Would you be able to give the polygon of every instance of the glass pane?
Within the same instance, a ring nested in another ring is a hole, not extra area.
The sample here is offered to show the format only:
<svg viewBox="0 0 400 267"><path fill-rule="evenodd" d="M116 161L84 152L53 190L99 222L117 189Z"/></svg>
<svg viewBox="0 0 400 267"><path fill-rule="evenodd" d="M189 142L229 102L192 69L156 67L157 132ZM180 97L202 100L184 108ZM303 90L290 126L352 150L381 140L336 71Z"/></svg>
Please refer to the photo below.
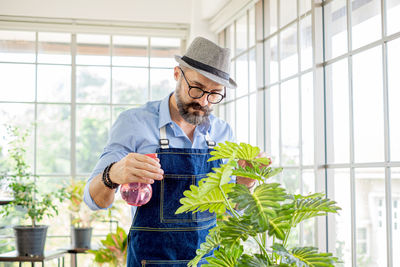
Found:
<svg viewBox="0 0 400 267"><path fill-rule="evenodd" d="M54 214L54 217L48 218L46 216L40 224L49 225L46 242L46 249L51 249L55 250L63 246L63 248L67 248L69 244L70 224L70 219L69 212L65 212L68 210L68 201L64 201L61 203L57 200L53 199L55 203L58 208L59 213L58 215ZM37 181L38 188L40 193L46 194L54 192L58 190L64 186L68 186L70 178L68 177L39 177ZM48 237L53 235L60 236L65 235L68 240L67 243L58 244L51 242L55 239Z"/></svg>
<svg viewBox="0 0 400 267"><path fill-rule="evenodd" d="M153 67L166 67L171 68L179 64L174 60L174 55L181 55L180 48L180 38L151 38L151 52L150 65Z"/></svg>
<svg viewBox="0 0 400 267"><path fill-rule="evenodd" d="M314 165L314 99L313 80L313 76L312 72L306 74L301 77L301 90L302 112L302 160L303 165Z"/></svg>
<svg viewBox="0 0 400 267"><path fill-rule="evenodd" d="M300 7L300 15L302 15L308 11L311 10L311 6L312 0L301 0L299 1Z"/></svg>
<svg viewBox="0 0 400 267"><path fill-rule="evenodd" d="M324 7L325 27L325 54L327 59L333 58L343 54L347 52L347 17L346 0L334 0L336 1L331 1Z"/></svg>
<svg viewBox="0 0 400 267"><path fill-rule="evenodd" d="M77 49L76 64L93 65L110 65L110 47L109 49L110 41L110 36L104 35L82 34L77 34Z"/></svg>
<svg viewBox="0 0 400 267"><path fill-rule="evenodd" d="M61 102L69 102L71 98L71 66L43 65L37 65L37 95L38 101Z"/></svg>
<svg viewBox="0 0 400 267"><path fill-rule="evenodd" d="M77 131L76 136L76 165L78 173L91 173L97 162L105 146L107 141L110 122L110 110L109 106L77 105L77 120L76 127Z"/></svg>
<svg viewBox="0 0 400 267"><path fill-rule="evenodd" d="M382 76L382 71L381 46L375 48L370 49L353 57L353 94L354 126L354 134L355 162L384 162L384 142L383 103Z"/></svg>
<svg viewBox="0 0 400 267"><path fill-rule="evenodd" d="M218 114L217 116L222 119L225 120L226 120L225 115L226 115L225 112L226 105L220 104L222 105L219 105L217 106L218 110Z"/></svg>
<svg viewBox="0 0 400 267"><path fill-rule="evenodd" d="M250 110L249 108L250 116L249 126L250 128L250 134L249 143L254 146L258 145L257 144L257 103L256 94L252 94L251 96L250 94Z"/></svg>
<svg viewBox="0 0 400 267"><path fill-rule="evenodd" d="M247 16L245 15L236 21L236 52L235 54L237 55L243 52L247 49Z"/></svg>
<svg viewBox="0 0 400 267"><path fill-rule="evenodd" d="M264 33L265 37L266 37L273 33L277 31L278 27L277 14L277 0L265 0L264 3L264 27L265 31Z"/></svg>
<svg viewBox="0 0 400 267"><path fill-rule="evenodd" d="M230 27L226 30L227 36L226 38L227 42L226 47L230 49L231 53L231 56L235 55L234 54L235 40L235 25L234 23L229 26Z"/></svg>
<svg viewBox="0 0 400 267"><path fill-rule="evenodd" d="M400 31L400 21L399 17L400 11L400 1L398 0L387 0L386 6L387 12L387 34L390 35L392 34Z"/></svg>
<svg viewBox="0 0 400 267"><path fill-rule="evenodd" d="M374 266L385 267L387 266L386 261L387 256L386 245L386 219L385 184L385 176L384 169L367 168L365 169L355 169L355 188L356 192L355 196L356 206L356 212L355 216L356 220L356 228L357 266ZM343 190L343 185L340 189Z"/></svg>
<svg viewBox="0 0 400 267"><path fill-rule="evenodd" d="M6 161L8 157L7 158L9 148L8 143L11 140L7 137L7 132L6 128L8 125L13 126L18 126L24 129L28 128L30 132L26 142L26 159L29 166L33 167L34 149L34 108L34 104L27 104L1 103L0 106L0 138L0 170L6 170L8 165L2 165L2 162Z"/></svg>
<svg viewBox="0 0 400 267"><path fill-rule="evenodd" d="M236 97L239 97L248 94L248 85L249 81L248 68L248 57L247 53L237 58L236 63L236 82L238 86L236 90Z"/></svg>
<svg viewBox="0 0 400 267"><path fill-rule="evenodd" d="M9 62L35 62L35 42L36 38L35 36L35 32L11 31L0 31L0 61Z"/></svg>
<svg viewBox="0 0 400 267"><path fill-rule="evenodd" d="M176 82L174 79L173 73L173 69L151 69L150 72L151 95L151 100L159 100L165 98L166 96L174 91L176 87Z"/></svg>
<svg viewBox="0 0 400 267"><path fill-rule="evenodd" d="M399 118L400 110L400 105L398 104L400 100L400 76L398 75L398 71L400 68L400 39L396 40L388 43L388 85L389 95L388 99L389 103L389 118L390 140L390 157L392 161L400 161L400 138L398 138L400 135L400 122Z"/></svg>
<svg viewBox="0 0 400 267"><path fill-rule="evenodd" d="M0 71L1 75L0 84L0 99L3 101L35 101L35 65L27 64L14 64L0 63Z"/></svg>
<svg viewBox="0 0 400 267"><path fill-rule="evenodd" d="M257 75L256 64L256 54L255 49L253 49L249 51L249 91L252 92L256 91L257 89L257 78L256 73Z"/></svg>
<svg viewBox="0 0 400 267"><path fill-rule="evenodd" d="M256 28L255 27L255 11L253 7L249 12L249 47L250 47L254 46L256 41L255 32Z"/></svg>
<svg viewBox="0 0 400 267"><path fill-rule="evenodd" d="M301 60L301 69L302 71L312 67L313 59L312 38L312 32L311 15L310 15L300 21L300 38Z"/></svg>
<svg viewBox="0 0 400 267"><path fill-rule="evenodd" d="M279 89L278 84L266 90L265 95L265 107L266 127L267 133L266 137L267 139L266 143L271 147L267 147L267 152L270 152L273 165L278 166L281 164L280 159L280 106Z"/></svg>
<svg viewBox="0 0 400 267"><path fill-rule="evenodd" d="M226 105L226 120L231 127L234 134L237 140L236 129L236 121L235 116L236 112L235 107L236 109L236 102L231 102Z"/></svg>
<svg viewBox="0 0 400 267"><path fill-rule="evenodd" d="M148 47L148 37L119 36L113 36L113 52L112 63L113 65L128 66L137 66L144 67L148 66L149 62L147 47Z"/></svg>
<svg viewBox="0 0 400 267"><path fill-rule="evenodd" d="M237 142L243 142L248 143L249 141L249 120L248 97L244 97L237 100L237 107L241 110L238 110L237 115Z"/></svg>
<svg viewBox="0 0 400 267"><path fill-rule="evenodd" d="M265 66L266 64L265 70L266 68L265 79L266 85L272 84L277 82L279 78L278 79L279 72L278 51L278 39L276 35L274 38L268 39L265 43L265 50L264 48L265 56Z"/></svg>
<svg viewBox="0 0 400 267"><path fill-rule="evenodd" d="M336 263L336 266L341 267L348 267L352 266L351 255L352 255L351 242L351 219L352 215L351 210L351 192L350 171L347 169L328 169L328 184L333 186L328 187L328 197L337 202L337 204L341 209L338 214L329 214L328 216L333 218L335 224L332 226L334 230L335 234L330 236L336 239L330 242L336 245L328 250L341 260L344 263Z"/></svg>
<svg viewBox="0 0 400 267"><path fill-rule="evenodd" d="M236 77L236 61L231 61L230 72L230 78L234 80L238 85L238 87L242 85L238 84ZM235 98L238 88L236 89L226 88L226 100L230 100Z"/></svg>
<svg viewBox="0 0 400 267"><path fill-rule="evenodd" d="M399 192L400 184L400 168L391 168L391 185L392 191L391 189L392 197L392 238L393 250L392 248L393 254L393 266L400 266L400 254L396 252L400 251L400 196Z"/></svg>
<svg viewBox="0 0 400 267"><path fill-rule="evenodd" d="M44 33L40 32L42 33L38 33L38 63L52 63L67 64L71 64L71 34L61 33Z"/></svg>
<svg viewBox="0 0 400 267"><path fill-rule="evenodd" d="M306 169L302 171L302 179L303 183L302 194L304 195L308 195L316 193L315 186L316 188L316 185L314 171L313 169Z"/></svg>
<svg viewBox="0 0 400 267"><path fill-rule="evenodd" d="M302 223L303 225L303 246L312 246L316 247L317 245L316 241L317 239L316 222L316 218L312 218L307 220ZM314 170L310 169L310 170L307 169L302 171L302 180L303 182L302 195L309 195L315 193L315 181Z"/></svg>
<svg viewBox="0 0 400 267"><path fill-rule="evenodd" d="M280 68L281 70L281 79L288 77L297 73L298 71L298 64L297 41L297 28L296 23L289 26L289 27L282 31L280 36L281 48L280 56L281 64Z"/></svg>
<svg viewBox="0 0 400 267"><path fill-rule="evenodd" d="M94 103L104 103L109 102L110 90L110 67L76 67L76 90L77 90L76 94L77 102Z"/></svg>
<svg viewBox="0 0 400 267"><path fill-rule="evenodd" d="M70 140L70 118L71 120L70 111L70 105L43 105L39 104L38 107L37 138L37 172L41 174L45 174L62 173L66 174L70 173L70 149L71 145Z"/></svg>
<svg viewBox="0 0 400 267"><path fill-rule="evenodd" d="M298 84L298 80L299 79L295 78L281 84L281 112L282 146L282 165L299 165L299 105Z"/></svg>
<svg viewBox="0 0 400 267"><path fill-rule="evenodd" d="M297 0L281 0L279 1L280 3L280 28L281 28L287 24L297 18Z"/></svg>
<svg viewBox="0 0 400 267"><path fill-rule="evenodd" d="M136 104L141 104L145 103L148 99L148 91L149 73L148 68L137 68L117 67L113 67L112 71L113 87L113 98L112 96L113 103Z"/></svg>
<svg viewBox="0 0 400 267"><path fill-rule="evenodd" d="M381 38L381 0L372 0L370 1L354 1L352 4L352 48L355 49Z"/></svg>
<svg viewBox="0 0 400 267"><path fill-rule="evenodd" d="M350 162L350 141L349 118L349 101L348 78L348 64L347 59L344 59L326 67L326 78L327 94L326 98L327 114L327 147L328 151L327 158L329 163L346 163Z"/></svg>
<svg viewBox="0 0 400 267"><path fill-rule="evenodd" d="M293 194L300 194L300 189L301 191L300 184L300 179L299 170L295 169L292 169L284 168L282 174L282 187L285 188L288 193Z"/></svg>

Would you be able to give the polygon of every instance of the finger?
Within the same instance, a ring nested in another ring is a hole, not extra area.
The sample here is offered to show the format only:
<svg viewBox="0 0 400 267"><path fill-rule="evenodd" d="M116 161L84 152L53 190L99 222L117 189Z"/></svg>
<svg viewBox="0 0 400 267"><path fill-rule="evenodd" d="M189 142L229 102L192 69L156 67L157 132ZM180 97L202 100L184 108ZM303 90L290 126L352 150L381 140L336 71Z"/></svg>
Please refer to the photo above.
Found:
<svg viewBox="0 0 400 267"><path fill-rule="evenodd" d="M161 174L162 175L164 173L162 169L161 170L160 165L156 166L152 165L148 163L144 163L139 161L132 161L131 166L136 169L141 170L142 170L157 174Z"/></svg>
<svg viewBox="0 0 400 267"><path fill-rule="evenodd" d="M138 154L137 152L134 156L134 160L135 158L136 160L141 162L150 164L156 166L160 167L159 160L158 161L155 159L143 154Z"/></svg>
<svg viewBox="0 0 400 267"><path fill-rule="evenodd" d="M133 176L148 178L155 180L161 180L163 179L163 175L162 174L158 172L156 173L141 169L133 168L132 167L131 171L130 171Z"/></svg>
<svg viewBox="0 0 400 267"><path fill-rule="evenodd" d="M154 180L149 178L143 177L139 177L135 176L135 180L134 182L149 184L153 184L154 182Z"/></svg>

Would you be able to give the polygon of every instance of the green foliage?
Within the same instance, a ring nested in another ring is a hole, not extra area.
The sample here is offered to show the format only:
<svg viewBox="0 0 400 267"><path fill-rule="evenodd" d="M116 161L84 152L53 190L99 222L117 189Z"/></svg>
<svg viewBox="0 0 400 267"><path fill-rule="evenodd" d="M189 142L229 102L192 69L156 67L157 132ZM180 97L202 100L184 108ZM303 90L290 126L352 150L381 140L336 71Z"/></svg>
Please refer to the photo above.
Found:
<svg viewBox="0 0 400 267"><path fill-rule="evenodd" d="M8 216L8 215L16 213L17 207L23 208L25 211L25 217L29 218L33 227L46 216L51 217L54 213L58 214L57 206L53 199L57 199L61 202L66 196L64 188L60 188L58 191L46 194L40 194L37 184L40 182L38 176L31 173L30 168L26 162L25 157L26 152L25 145L28 134L28 130L13 126L8 126L7 129L8 133L11 138L9 145L10 147L8 151L10 159L13 164L8 172L0 175L0 181L7 185L8 190L12 193L13 199L11 202L0 209L0 215Z"/></svg>
<svg viewBox="0 0 400 267"><path fill-rule="evenodd" d="M94 262L99 263L101 266L105 263L109 263L109 266L118 267L126 266L127 248L127 235L125 231L121 228L117 226L117 231L114 233L109 233L104 240L101 241L103 247L97 250L88 250L88 252L95 255Z"/></svg>
<svg viewBox="0 0 400 267"><path fill-rule="evenodd" d="M210 160L228 159L227 163L215 168L196 186L191 186L190 190L184 191L184 197L180 200L181 206L175 213L207 211L215 212L219 219L215 228L211 229L205 241L196 252L197 256L187 266L197 266L198 262L208 253L214 250L214 257L207 257L208 264L202 266L223 266L242 267L246 266L317 267L332 267L338 259L329 253L320 253L317 248L309 247L301 247L287 248L288 239L293 228L303 221L319 216L324 216L328 213L337 213L340 209L335 202L325 198L324 194L319 193L305 196L289 194L279 183L271 183L268 179L280 173L283 168L272 168L267 166L271 163L269 158L259 158L260 149L244 143L238 144L230 142L219 144L211 154ZM258 180L258 185L252 191L242 184L229 184L232 175ZM244 253L243 243L250 238L258 244L259 252L251 255Z"/></svg>
<svg viewBox="0 0 400 267"><path fill-rule="evenodd" d="M70 185L66 189L67 196L69 200L69 204L68 208L71 214L72 220L71 222L73 226L78 228L83 227L91 227L91 223L97 220L100 216L101 212L95 211L91 211L83 201L84 190L86 182L82 180L72 180Z"/></svg>

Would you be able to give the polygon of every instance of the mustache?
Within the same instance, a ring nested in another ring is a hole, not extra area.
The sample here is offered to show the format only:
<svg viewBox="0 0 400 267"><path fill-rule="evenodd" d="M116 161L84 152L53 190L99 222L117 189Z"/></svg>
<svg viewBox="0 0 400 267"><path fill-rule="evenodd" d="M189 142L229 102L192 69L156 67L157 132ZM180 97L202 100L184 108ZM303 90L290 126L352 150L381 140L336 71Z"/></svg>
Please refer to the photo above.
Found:
<svg viewBox="0 0 400 267"><path fill-rule="evenodd" d="M202 111L206 113L210 113L208 112L212 111L208 106L204 106L204 107L199 104L200 103L192 102L187 104L187 108L191 108L190 107L194 109L194 110L198 110Z"/></svg>

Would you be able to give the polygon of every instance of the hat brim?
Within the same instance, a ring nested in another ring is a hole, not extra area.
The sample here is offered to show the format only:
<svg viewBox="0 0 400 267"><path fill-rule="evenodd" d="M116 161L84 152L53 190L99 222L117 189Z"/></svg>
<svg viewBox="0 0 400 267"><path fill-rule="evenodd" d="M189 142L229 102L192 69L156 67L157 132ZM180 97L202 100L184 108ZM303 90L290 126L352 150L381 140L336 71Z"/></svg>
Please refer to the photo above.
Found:
<svg viewBox="0 0 400 267"><path fill-rule="evenodd" d="M219 84L226 86L227 88L236 89L237 87L237 85L235 81L230 78L229 77L229 81L218 76L200 69L194 67L188 64L184 61L181 58L181 56L175 55L175 59L180 65L191 69L196 71L209 79Z"/></svg>

